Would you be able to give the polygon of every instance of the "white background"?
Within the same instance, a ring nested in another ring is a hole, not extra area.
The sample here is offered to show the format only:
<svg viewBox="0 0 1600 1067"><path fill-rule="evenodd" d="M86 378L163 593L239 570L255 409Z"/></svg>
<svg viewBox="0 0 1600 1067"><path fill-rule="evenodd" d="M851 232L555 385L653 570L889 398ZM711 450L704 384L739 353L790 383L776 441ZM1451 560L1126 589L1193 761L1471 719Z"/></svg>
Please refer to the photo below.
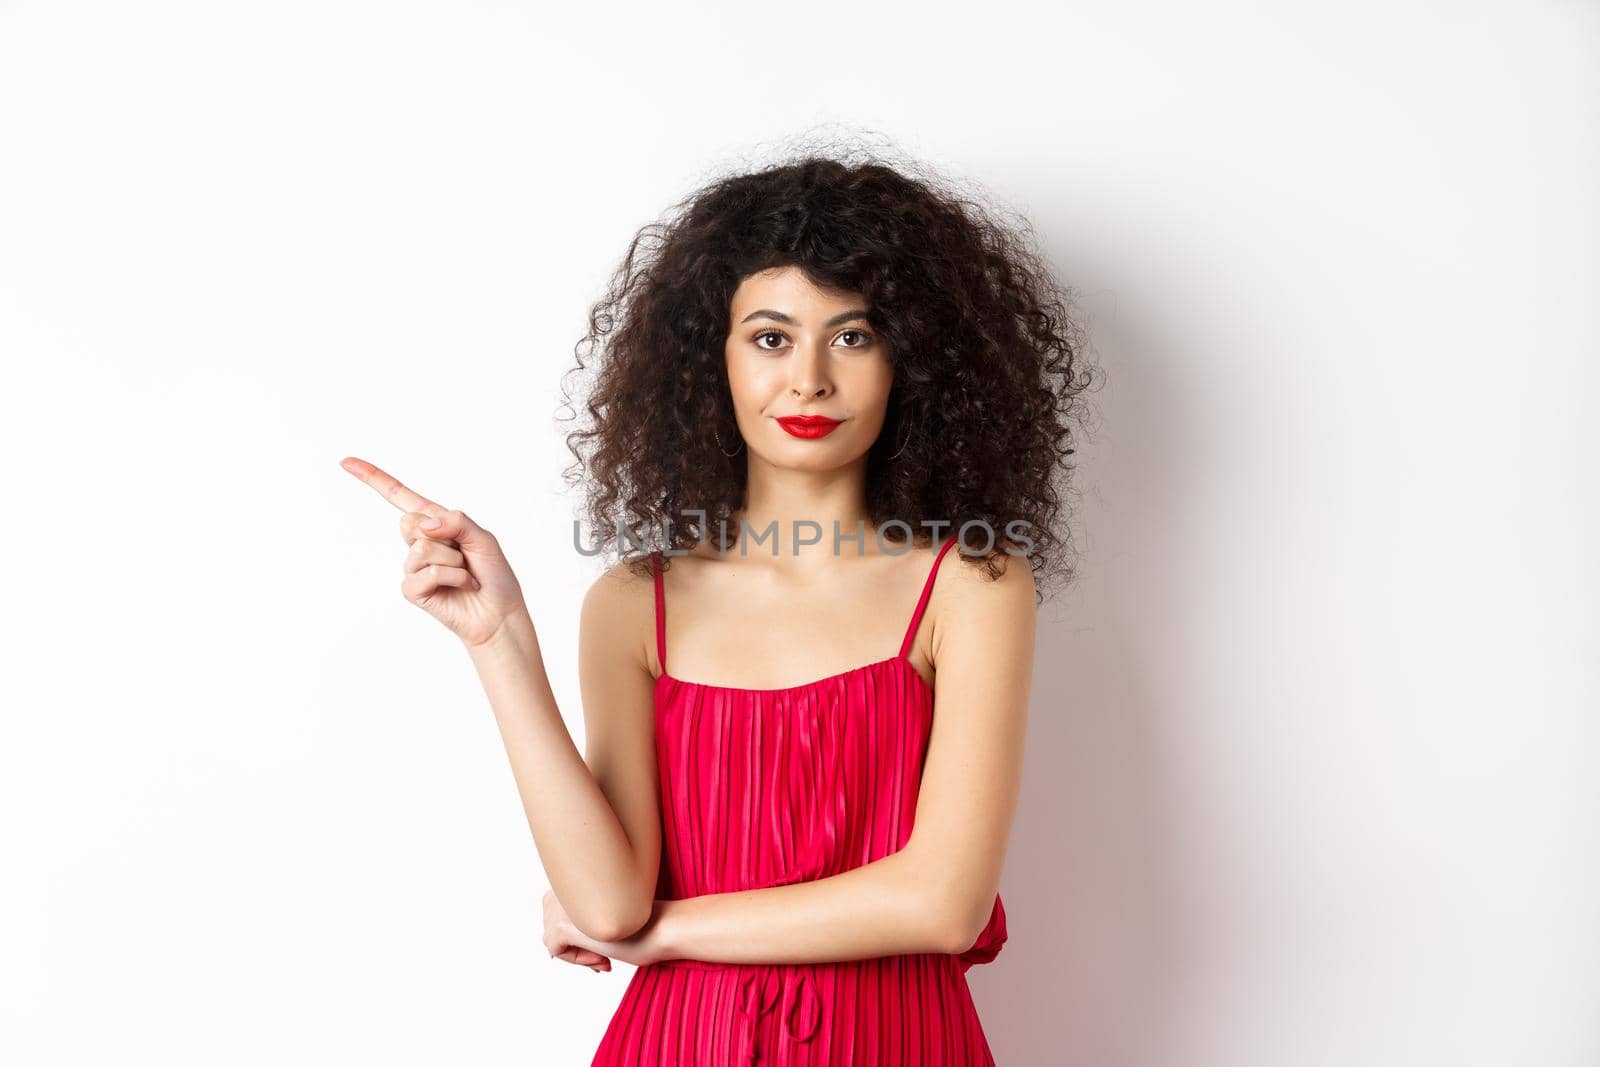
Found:
<svg viewBox="0 0 1600 1067"><path fill-rule="evenodd" d="M315 3L0 4L0 349L4 362L4 722L0 745L0 1061L18 1064L586 1064L632 969L598 975L544 955L538 903L545 884L487 703L455 638L401 598L397 513L336 465L363 455L497 532L522 576L565 716L582 743L573 628L595 565L574 555L557 392L591 302L634 231L700 182L811 129L876 134L1025 213L1094 318L1101 430L1080 452L1082 581L1043 608L1024 793L1002 884L1012 936L999 960L968 975L999 1063L1113 1067L1590 1066L1600 1061L1600 813L1595 544L1600 264L1600 16L1594 3L1130 4L490 5L319 0Z"/></svg>

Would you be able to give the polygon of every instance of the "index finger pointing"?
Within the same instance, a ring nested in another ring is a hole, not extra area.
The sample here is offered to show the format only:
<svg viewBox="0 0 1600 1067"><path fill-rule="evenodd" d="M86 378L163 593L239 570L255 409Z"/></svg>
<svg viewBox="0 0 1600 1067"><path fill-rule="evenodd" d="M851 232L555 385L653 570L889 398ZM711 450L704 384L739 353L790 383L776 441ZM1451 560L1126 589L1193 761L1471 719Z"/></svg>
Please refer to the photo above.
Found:
<svg viewBox="0 0 1600 1067"><path fill-rule="evenodd" d="M403 512L413 512L442 516L448 510L411 490L398 480L374 465L353 456L348 456L339 461L342 467L374 489L381 496Z"/></svg>

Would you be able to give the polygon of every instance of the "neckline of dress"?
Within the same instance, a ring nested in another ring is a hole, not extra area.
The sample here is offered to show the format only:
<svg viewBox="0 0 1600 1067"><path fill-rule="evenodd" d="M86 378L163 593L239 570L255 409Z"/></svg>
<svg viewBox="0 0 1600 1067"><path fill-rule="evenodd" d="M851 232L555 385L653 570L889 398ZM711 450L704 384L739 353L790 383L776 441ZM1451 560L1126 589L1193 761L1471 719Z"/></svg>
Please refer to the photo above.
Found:
<svg viewBox="0 0 1600 1067"><path fill-rule="evenodd" d="M780 687L758 688L718 685L681 679L665 671L656 676L654 685L658 690L665 679L679 685L704 690L764 695L796 692L817 687L896 662L903 662L918 686L931 695L933 691L931 686L911 664L909 657L900 654L865 664L831 675L795 685Z"/></svg>

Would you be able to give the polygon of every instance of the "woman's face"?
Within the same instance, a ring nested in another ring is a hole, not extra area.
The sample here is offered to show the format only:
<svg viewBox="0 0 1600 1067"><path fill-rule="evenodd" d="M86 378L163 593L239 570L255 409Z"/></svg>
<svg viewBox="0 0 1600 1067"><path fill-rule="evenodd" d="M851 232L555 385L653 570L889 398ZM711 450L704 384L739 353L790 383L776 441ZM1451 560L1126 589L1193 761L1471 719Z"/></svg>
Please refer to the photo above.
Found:
<svg viewBox="0 0 1600 1067"><path fill-rule="evenodd" d="M750 275L737 287L730 305L730 325L725 350L728 375L738 428L750 452L778 467L825 471L855 461L867 452L883 427L894 372L886 348L866 319L870 311L861 298L849 292L816 288L797 267L782 267ZM789 419L816 415L838 423L809 430ZM723 433L724 451L731 451L736 444Z"/></svg>

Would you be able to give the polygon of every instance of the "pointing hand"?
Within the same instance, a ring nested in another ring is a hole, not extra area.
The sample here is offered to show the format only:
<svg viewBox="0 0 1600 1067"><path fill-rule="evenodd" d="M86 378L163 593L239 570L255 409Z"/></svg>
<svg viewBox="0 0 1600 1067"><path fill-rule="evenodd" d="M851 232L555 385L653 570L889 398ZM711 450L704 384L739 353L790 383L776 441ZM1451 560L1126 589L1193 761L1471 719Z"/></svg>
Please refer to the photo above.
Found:
<svg viewBox="0 0 1600 1067"><path fill-rule="evenodd" d="M364 460L352 456L341 459L341 466L401 511L400 534L409 547L403 565L402 593L406 599L430 613L471 647L485 642L495 635L506 620L527 612L520 585L494 536L461 511L448 509L412 491L392 476ZM431 530L424 524L437 523Z"/></svg>

